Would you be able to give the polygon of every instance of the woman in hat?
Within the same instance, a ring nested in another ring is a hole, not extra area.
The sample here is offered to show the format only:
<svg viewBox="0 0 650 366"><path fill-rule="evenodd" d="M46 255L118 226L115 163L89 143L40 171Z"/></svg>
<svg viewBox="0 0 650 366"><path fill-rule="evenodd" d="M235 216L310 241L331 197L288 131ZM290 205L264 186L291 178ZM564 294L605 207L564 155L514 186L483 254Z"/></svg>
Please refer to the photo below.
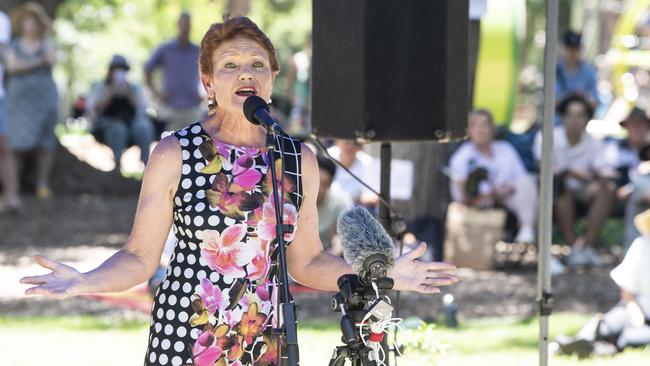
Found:
<svg viewBox="0 0 650 366"><path fill-rule="evenodd" d="M6 70L8 77L6 101L6 131L11 157L6 169L11 169L14 183L7 187L13 191L7 193L7 207L16 212L24 211L20 197L17 169L17 161L24 152L37 150L36 190L38 198L47 198L51 196L49 180L57 141L53 131L58 119L58 95L56 86L52 77L52 70L56 57L55 46L51 38L51 22L40 5L28 2L16 10L13 17L17 38L9 44L6 54Z"/></svg>
<svg viewBox="0 0 650 366"><path fill-rule="evenodd" d="M120 55L114 55L110 62L105 80L93 88L89 104L90 113L94 120L93 133L97 139L109 146L113 151L115 162L115 170L119 170L122 151L131 144L137 145L140 149L142 163L148 163L150 145L154 138L154 129L152 123L145 115L146 102L141 87L127 80L127 74L130 68L126 58Z"/></svg>

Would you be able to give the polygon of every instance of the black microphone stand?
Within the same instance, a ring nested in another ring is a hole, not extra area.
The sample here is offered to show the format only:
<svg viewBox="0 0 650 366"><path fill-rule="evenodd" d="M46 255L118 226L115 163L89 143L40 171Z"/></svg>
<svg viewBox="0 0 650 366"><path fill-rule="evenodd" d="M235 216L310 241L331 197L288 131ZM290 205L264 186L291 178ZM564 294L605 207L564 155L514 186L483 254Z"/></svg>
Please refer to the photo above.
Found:
<svg viewBox="0 0 650 366"><path fill-rule="evenodd" d="M283 202L284 197L279 197L278 191L277 174L275 166L276 138L276 134L273 126L265 126L267 131L266 144L268 150L270 167L272 180L272 190L276 220L276 243L278 247L278 258L279 264L278 273L280 281L279 284L279 298L278 300L279 312L276 308L276 314L282 314L282 322L278 319L276 319L279 328L273 330L275 334L283 338L284 342L279 342L285 347L288 366L298 366L299 362L299 355L297 335L297 322L295 309L295 305L290 299L287 264L286 259L284 233L292 230L291 225L284 225L282 214ZM281 362L282 352L278 352L278 365L285 365Z"/></svg>

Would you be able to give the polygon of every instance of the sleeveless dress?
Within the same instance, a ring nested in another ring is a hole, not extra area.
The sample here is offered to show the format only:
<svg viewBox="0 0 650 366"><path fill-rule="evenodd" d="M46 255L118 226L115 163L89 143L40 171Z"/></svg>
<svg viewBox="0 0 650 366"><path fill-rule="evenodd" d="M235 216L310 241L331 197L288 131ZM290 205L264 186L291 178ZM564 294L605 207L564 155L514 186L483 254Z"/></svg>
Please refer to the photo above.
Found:
<svg viewBox="0 0 650 366"><path fill-rule="evenodd" d="M58 91L52 75L52 66L45 65L23 72L8 75L6 93L6 132L11 149L17 151L27 151L36 148L47 150L55 150L57 142L54 131L58 118ZM9 45L10 49L15 53L16 57L26 62L41 58L45 51L42 45L33 55L23 49L19 41L14 39Z"/></svg>
<svg viewBox="0 0 650 366"><path fill-rule="evenodd" d="M148 348L145 358L145 365L243 366L248 365L276 365L278 339L269 332L276 323L274 313L277 301L277 247L273 239L275 235L275 212L272 200L271 175L266 148L239 147L212 140L198 122L174 133L181 145L183 162L181 179L173 201L173 230L177 243L164 279L156 293L152 313ZM283 190L283 221L294 226L293 232L285 234L285 241L290 242L294 239L298 212L302 198L300 163L300 142L286 135L282 135L276 138L278 147L284 145L284 180L280 186ZM281 162L278 150L275 161L279 181L281 173Z"/></svg>

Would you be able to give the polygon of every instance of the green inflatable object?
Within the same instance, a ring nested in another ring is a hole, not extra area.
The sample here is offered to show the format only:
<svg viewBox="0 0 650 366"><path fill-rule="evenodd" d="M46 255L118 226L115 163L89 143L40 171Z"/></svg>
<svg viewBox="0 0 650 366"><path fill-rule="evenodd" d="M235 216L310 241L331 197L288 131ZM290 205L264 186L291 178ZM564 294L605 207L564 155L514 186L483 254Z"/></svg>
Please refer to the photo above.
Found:
<svg viewBox="0 0 650 366"><path fill-rule="evenodd" d="M522 31L520 16L523 8L525 15L525 2L518 0L490 0L488 4L488 11L481 21L481 32L473 101L474 108L486 108L492 112L496 123L500 125L509 125L512 117L517 89L517 76L519 57L518 34Z"/></svg>

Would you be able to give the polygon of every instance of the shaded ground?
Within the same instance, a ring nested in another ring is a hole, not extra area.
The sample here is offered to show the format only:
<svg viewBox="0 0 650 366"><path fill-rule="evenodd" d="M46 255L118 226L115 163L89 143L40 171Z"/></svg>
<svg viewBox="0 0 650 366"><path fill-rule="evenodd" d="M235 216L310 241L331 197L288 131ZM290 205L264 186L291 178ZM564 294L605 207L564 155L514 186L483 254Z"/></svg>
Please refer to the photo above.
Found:
<svg viewBox="0 0 650 366"><path fill-rule="evenodd" d="M89 166L102 167L111 163L101 145L79 138L63 145L75 147L70 154L64 147L58 155L53 184L56 195L53 199L42 201L28 196L26 200L28 215L18 217L0 213L0 278L4 279L0 291L0 316L84 314L131 319L147 319L148 314L117 308L97 301L80 298L70 299L61 302L37 298L26 299L22 294L25 288L16 282L24 275L44 272L29 259L35 253L43 253L57 260L65 261L83 271L94 268L124 243L130 230L135 211L140 182L122 177L118 174L99 171ZM458 272L462 282L445 290L453 294L459 306L459 316L468 318L505 315L527 317L535 312L536 274L532 268L515 271L475 271L463 269ZM587 273L567 274L554 278L554 290L556 310L589 313L606 310L617 301L617 289L608 276L609 268L602 268ZM442 295L424 296L413 294L403 294L400 303L400 316L416 315L426 320L432 320L442 314ZM333 318L339 317L329 309L330 293L295 293L300 319ZM133 159L137 164L137 152L129 152L126 163Z"/></svg>
<svg viewBox="0 0 650 366"><path fill-rule="evenodd" d="M133 312L114 308L108 305L85 299L71 299L61 302L35 298L28 301L20 295L25 288L15 282L22 276L39 270L31 261L29 256L41 252L55 259L66 261L81 269L91 269L123 244L131 227L137 196L113 197L90 195L73 196L58 196L49 201L27 200L30 214L26 217L13 217L5 215L0 217L0 277L5 280L0 292L0 315L75 314L102 314L113 317L131 317ZM462 281L447 290L455 295L460 308L460 315L466 317L478 317L504 315L527 316L533 314L536 283L536 273L532 270L503 272L499 271L474 271L463 269L458 271ZM557 310L564 311L592 312L605 310L616 302L617 289L608 276L608 269L600 269L585 273L564 275L554 278L554 292ZM400 314L405 315L416 315L425 319L433 319L442 313L441 295L425 296L403 293ZM338 316L329 310L329 293L300 293L295 295L301 318L334 318Z"/></svg>

